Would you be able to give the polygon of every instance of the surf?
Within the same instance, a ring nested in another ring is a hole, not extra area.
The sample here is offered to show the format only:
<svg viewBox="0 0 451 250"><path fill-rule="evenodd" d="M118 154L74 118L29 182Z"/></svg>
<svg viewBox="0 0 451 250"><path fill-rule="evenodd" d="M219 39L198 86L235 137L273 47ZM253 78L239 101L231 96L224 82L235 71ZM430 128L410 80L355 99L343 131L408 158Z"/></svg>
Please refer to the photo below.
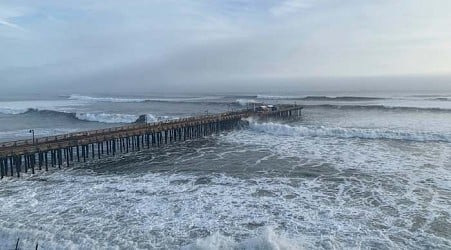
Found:
<svg viewBox="0 0 451 250"><path fill-rule="evenodd" d="M253 130L258 132L281 136L317 137L329 137L349 139L355 138L359 139L384 140L394 140L420 142L442 142L451 143L451 133L445 134L441 133L413 131L399 131L390 129L376 128L355 128L337 127L315 126L291 126L286 124L272 123L264 123L250 122L249 127Z"/></svg>

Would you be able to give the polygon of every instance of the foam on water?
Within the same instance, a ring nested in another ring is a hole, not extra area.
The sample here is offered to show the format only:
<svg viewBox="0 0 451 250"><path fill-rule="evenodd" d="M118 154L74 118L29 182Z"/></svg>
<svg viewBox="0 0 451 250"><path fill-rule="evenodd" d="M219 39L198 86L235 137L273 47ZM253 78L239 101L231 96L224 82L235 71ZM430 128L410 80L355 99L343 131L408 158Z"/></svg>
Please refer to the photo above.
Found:
<svg viewBox="0 0 451 250"><path fill-rule="evenodd" d="M372 110L391 111L410 112L414 111L419 112L429 112L450 113L451 111L451 106L445 107L436 103L431 104L427 105L423 104L423 105L416 103L409 106L393 104L388 104L384 105L380 104L366 104L362 105L346 104L331 104L308 104L304 106L309 107L315 107L336 109L349 110L367 110L371 111Z"/></svg>
<svg viewBox="0 0 451 250"><path fill-rule="evenodd" d="M284 96L268 95L264 95L260 94L256 96L258 97L256 98L261 99L274 100L278 100L287 99L285 100L298 99L303 97L295 96Z"/></svg>
<svg viewBox="0 0 451 250"><path fill-rule="evenodd" d="M135 98L113 97L100 97L86 96L74 94L70 95L68 99L73 100L78 100L94 102L102 102L125 103L133 103L150 102L154 101L155 102L191 102L211 100L221 99L225 97L221 96L214 96L192 97L185 97L163 98Z"/></svg>
<svg viewBox="0 0 451 250"><path fill-rule="evenodd" d="M315 101L368 101L383 100L387 98L376 97L358 96L322 96L324 95L316 96L285 96L263 95L257 95L258 100L259 99L274 100L294 100Z"/></svg>
<svg viewBox="0 0 451 250"><path fill-rule="evenodd" d="M68 172L69 178L56 175L41 177L42 181L30 179L27 191L18 182L15 190L23 195L15 195L6 201L2 196L4 216L20 216L13 221L0 219L3 248L11 247L19 236L23 247L32 246L37 240L45 249L82 248L108 249L121 248L146 249L151 248L173 248L184 245L186 249L252 249L335 248L345 248L362 246L397 247L428 243L440 248L450 243L427 229L433 225L437 211L430 201L428 208L431 215L416 225L414 214L422 217L422 205L418 202L415 189L384 183L384 179L361 180L351 177L340 184L327 183L327 179L306 180L283 178L255 178L244 180L222 176L203 176L209 179L208 184L197 184L200 177L189 175L168 175L155 174L132 178L71 176ZM385 193L392 188L402 188L406 194L398 198L399 192ZM26 210L18 214L16 207L22 207ZM404 237L408 242L398 241L396 237ZM420 227L420 230L409 231L409 227ZM267 226L274 229L268 232ZM422 190L427 195L429 190Z"/></svg>
<svg viewBox="0 0 451 250"><path fill-rule="evenodd" d="M321 137L353 138L370 139L379 139L402 140L410 141L429 142L433 141L444 142L451 142L451 133L446 134L442 133L427 132L421 131L398 131L390 129L360 128L327 127L323 126L304 126L300 125L295 127L286 124L270 123L259 123L251 122L250 127L257 131L283 136L298 136Z"/></svg>
<svg viewBox="0 0 451 250"><path fill-rule="evenodd" d="M108 123L132 123L136 121L139 117L138 115L122 114L97 113L76 113L76 118L82 120L97 122Z"/></svg>
<svg viewBox="0 0 451 250"><path fill-rule="evenodd" d="M11 177L3 181L0 194L2 209L0 219L1 247L9 248L19 236L24 247L31 246L38 240L45 249L78 248L112 249L119 248L145 249L152 248L162 249L183 247L187 249L254 249L369 248L428 248L445 249L451 245L446 229L449 224L449 169L451 148L446 144L429 145L426 151L417 151L422 143L412 145L382 144L374 140L362 142L324 138L320 140L280 136L252 130L243 130L216 137L213 141L187 142L186 146L169 147L156 152L141 152L125 158L108 159L77 169L43 173L20 180ZM124 169L117 173L110 169Z"/></svg>
<svg viewBox="0 0 451 250"><path fill-rule="evenodd" d="M21 249L33 249L36 242L44 249L326 249L451 249L451 239L449 235L451 199L451 148L448 113L418 110L341 109L321 107L304 109L301 121L280 123L257 123L251 120L250 127L201 140L189 141L146 151L97 160L90 163L24 175L20 179L8 177L0 181L0 249L13 249L19 237ZM87 110L75 110L79 113L112 114L111 104L93 100L94 105ZM133 106L129 113L134 115L136 104L120 104L120 113L127 114L127 108ZM148 115L148 120L167 119L156 115Z"/></svg>
<svg viewBox="0 0 451 250"><path fill-rule="evenodd" d="M83 102L74 101L50 100L48 101L18 101L4 102L0 102L0 113L12 115L24 113L31 109L38 110L46 110L66 112L71 112L77 107L82 106L87 104Z"/></svg>
<svg viewBox="0 0 451 250"><path fill-rule="evenodd" d="M47 110L29 109L24 112L17 112L17 114L29 114L48 115L52 115L56 118L59 116L61 116L78 119L78 120L95 122L108 123L134 123L142 115L128 114L107 113L103 112L73 112L67 111ZM176 119L169 116L156 116L152 114L145 114L146 120L148 122L153 122L161 120Z"/></svg>
<svg viewBox="0 0 451 250"><path fill-rule="evenodd" d="M236 102L237 103L242 106L246 106L250 104L259 103L256 100L252 99L237 99Z"/></svg>
<svg viewBox="0 0 451 250"><path fill-rule="evenodd" d="M119 103L130 102L142 102L146 101L146 99L136 98L126 98L106 97L98 97L86 96L74 94L71 94L68 99L73 100L91 101L98 102L115 102Z"/></svg>
<svg viewBox="0 0 451 250"><path fill-rule="evenodd" d="M298 240L291 239L278 233L271 227L266 227L260 235L252 238L246 239L240 242L233 239L234 237L226 236L218 232L216 232L206 238L202 238L198 239L193 243L187 246L182 247L183 250L209 250L232 249L253 249L270 250L274 249L281 250L291 250L304 249L301 247L302 243Z"/></svg>
<svg viewBox="0 0 451 250"><path fill-rule="evenodd" d="M76 113L75 115L77 119L82 120L95 122L108 123L135 123L139 119L141 115L125 114L103 113ZM158 122L156 121L166 120L177 119L177 117L165 116L156 116L152 114L145 114L146 120L147 123Z"/></svg>

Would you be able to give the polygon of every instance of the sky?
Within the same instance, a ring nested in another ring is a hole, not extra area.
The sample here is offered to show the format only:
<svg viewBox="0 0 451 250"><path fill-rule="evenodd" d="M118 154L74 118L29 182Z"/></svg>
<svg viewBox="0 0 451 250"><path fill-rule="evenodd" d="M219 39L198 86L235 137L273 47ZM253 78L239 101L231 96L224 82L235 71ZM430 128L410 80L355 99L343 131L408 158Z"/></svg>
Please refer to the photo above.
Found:
<svg viewBox="0 0 451 250"><path fill-rule="evenodd" d="M230 89L245 86L249 88L267 86L296 86L316 89L329 88L379 88L416 86L420 89L428 87L451 89L451 48L451 0L225 0L104 0L100 1L38 0L0 0L0 86L7 91L45 91L58 89L67 91L88 90L107 90L183 91L203 89ZM408 79L414 79L417 83L413 84Z"/></svg>

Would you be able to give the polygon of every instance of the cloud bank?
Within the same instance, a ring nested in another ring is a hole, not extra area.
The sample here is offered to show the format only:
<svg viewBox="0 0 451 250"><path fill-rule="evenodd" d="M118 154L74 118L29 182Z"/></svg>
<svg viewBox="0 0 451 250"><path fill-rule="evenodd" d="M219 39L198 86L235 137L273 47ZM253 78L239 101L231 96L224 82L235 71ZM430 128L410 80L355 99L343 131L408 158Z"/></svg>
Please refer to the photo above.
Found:
<svg viewBox="0 0 451 250"><path fill-rule="evenodd" d="M128 88L164 91L169 86L187 89L198 88L211 88L227 85L232 86L285 83L300 84L296 79L336 78L405 75L451 75L451 17L448 12L451 8L451 2L447 0L380 0L376 1L304 0L264 0L260 1L242 0L225 1L215 0L179 0L91 1L45 0L39 1L7 0L0 3L0 84L4 89L30 89L37 91L62 86L67 89L88 87L101 89L106 87L120 91ZM327 86L318 82L317 87Z"/></svg>

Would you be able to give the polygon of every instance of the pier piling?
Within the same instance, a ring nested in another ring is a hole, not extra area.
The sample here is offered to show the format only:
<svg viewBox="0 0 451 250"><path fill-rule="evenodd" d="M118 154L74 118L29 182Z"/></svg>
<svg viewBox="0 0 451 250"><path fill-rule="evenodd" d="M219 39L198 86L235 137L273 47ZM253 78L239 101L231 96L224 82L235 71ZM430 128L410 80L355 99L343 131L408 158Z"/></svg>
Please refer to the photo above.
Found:
<svg viewBox="0 0 451 250"><path fill-rule="evenodd" d="M19 177L23 167L24 172L28 172L31 168L31 173L35 175L36 165L40 171L44 165L46 171L50 170L48 166L61 168L64 163L68 168L74 160L74 149L77 162L88 162L90 154L93 161L96 157L100 160L104 154L114 156L120 153L126 153L148 149L187 140L191 140L239 127L243 118L254 117L261 119L280 119L301 117L302 106L293 105L279 105L276 110L258 112L251 110L244 110L240 111L186 118L149 124L141 124L74 133L48 137L39 138L35 141L27 140L0 143L0 177L11 176L15 174Z"/></svg>

